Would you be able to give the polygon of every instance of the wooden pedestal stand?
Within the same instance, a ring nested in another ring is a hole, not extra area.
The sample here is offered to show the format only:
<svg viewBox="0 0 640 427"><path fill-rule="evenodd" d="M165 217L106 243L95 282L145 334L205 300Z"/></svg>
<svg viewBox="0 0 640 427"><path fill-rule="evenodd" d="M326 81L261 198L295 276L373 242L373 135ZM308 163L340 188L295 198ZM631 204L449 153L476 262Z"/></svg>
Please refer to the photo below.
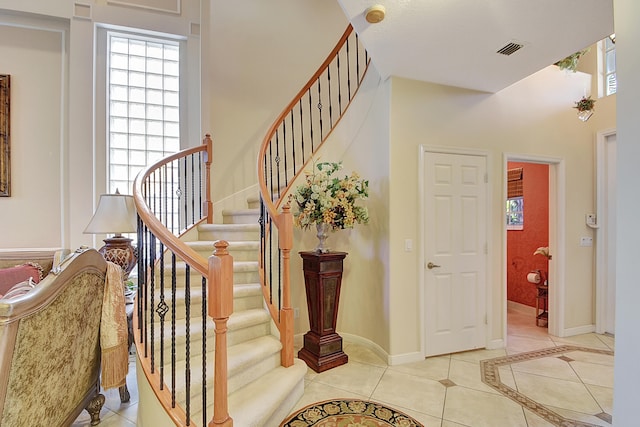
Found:
<svg viewBox="0 0 640 427"><path fill-rule="evenodd" d="M304 335L304 346L298 353L298 357L316 372L321 372L347 363L348 357L342 350L342 337L335 332L336 327L343 266L343 260L348 253L342 252L319 253L313 252L299 252L302 258L310 326L310 331Z"/></svg>

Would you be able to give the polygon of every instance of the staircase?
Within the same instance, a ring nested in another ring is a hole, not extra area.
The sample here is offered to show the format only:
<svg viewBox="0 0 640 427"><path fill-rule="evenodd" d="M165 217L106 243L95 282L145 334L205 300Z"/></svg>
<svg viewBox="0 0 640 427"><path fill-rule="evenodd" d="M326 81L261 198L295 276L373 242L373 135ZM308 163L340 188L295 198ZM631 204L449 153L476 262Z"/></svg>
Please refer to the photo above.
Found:
<svg viewBox="0 0 640 427"><path fill-rule="evenodd" d="M294 357L290 272L290 255L293 248L293 216L285 195L339 122L358 91L371 60L350 25L323 64L274 122L263 141L258 154L258 184L260 196L249 200L245 209L223 211L222 223L213 224L212 179L213 140L207 133L202 145L185 149L148 166L134 180L134 198L138 216L138 288L134 318L134 332L139 362L151 393L165 412L150 404L149 418L165 414L176 426L261 427L278 426L303 394L306 365ZM166 424L141 418L150 425Z"/></svg>
<svg viewBox="0 0 640 427"><path fill-rule="evenodd" d="M229 413L236 426L276 427L288 415L304 392L304 377L307 371L306 363L296 359L293 366L287 368L281 367L280 354L282 346L269 314L265 306L258 271L259 232L257 198L248 200L248 209L223 211L223 224L201 224L197 226L197 240L185 243L205 259L213 253L215 240L227 240L229 253L233 258L233 312L227 324ZM182 409L189 407L190 419L197 425L203 420L210 419L213 412L213 367L209 362L203 377L202 350L202 293L199 289L202 275L195 272L190 274L189 322L190 360L190 399L187 405L187 387L184 375L176 375L176 402ZM176 290L176 345L186 345L186 321L187 305L184 287ZM206 323L206 360L214 361L214 322L208 317ZM187 361L184 350L178 349L175 353L184 359L176 361L175 371L181 373L186 371ZM176 261L176 283L185 283L186 264ZM207 383L208 406L203 417L202 381ZM165 331L171 330L171 313L165 317ZM165 340L165 354L171 354L171 340ZM171 372L171 360L165 362L165 372ZM171 261L165 259L165 271L169 274ZM160 348L155 350L156 360L160 360ZM169 283L172 278L166 277L165 282Z"/></svg>

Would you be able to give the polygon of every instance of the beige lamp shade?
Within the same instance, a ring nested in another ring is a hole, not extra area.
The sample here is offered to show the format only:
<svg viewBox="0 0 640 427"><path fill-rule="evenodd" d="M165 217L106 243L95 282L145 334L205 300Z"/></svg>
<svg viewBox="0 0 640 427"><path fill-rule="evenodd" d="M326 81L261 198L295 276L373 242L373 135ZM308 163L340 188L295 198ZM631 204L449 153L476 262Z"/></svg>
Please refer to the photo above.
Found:
<svg viewBox="0 0 640 427"><path fill-rule="evenodd" d="M137 223L136 212L133 197L129 195L122 195L117 193L115 194L105 194L101 195L98 206L90 222L84 231L85 234L106 234L113 233L117 234L126 233L131 233L137 231Z"/></svg>

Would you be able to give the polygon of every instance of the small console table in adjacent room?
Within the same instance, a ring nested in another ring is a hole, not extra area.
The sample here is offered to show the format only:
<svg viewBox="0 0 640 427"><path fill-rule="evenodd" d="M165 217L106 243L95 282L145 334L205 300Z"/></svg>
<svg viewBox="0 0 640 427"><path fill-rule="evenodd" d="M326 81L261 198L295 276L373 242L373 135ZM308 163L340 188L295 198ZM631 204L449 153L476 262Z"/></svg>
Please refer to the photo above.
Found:
<svg viewBox="0 0 640 427"><path fill-rule="evenodd" d="M298 357L316 372L321 372L347 363L349 357L343 352L342 337L336 333L336 326L343 268L343 260L348 253L342 252L319 253L315 252L299 252L302 258L310 327L310 331L305 334L303 347L298 353Z"/></svg>
<svg viewBox="0 0 640 427"><path fill-rule="evenodd" d="M537 290L536 299L536 326L548 327L548 285L538 284L536 286Z"/></svg>

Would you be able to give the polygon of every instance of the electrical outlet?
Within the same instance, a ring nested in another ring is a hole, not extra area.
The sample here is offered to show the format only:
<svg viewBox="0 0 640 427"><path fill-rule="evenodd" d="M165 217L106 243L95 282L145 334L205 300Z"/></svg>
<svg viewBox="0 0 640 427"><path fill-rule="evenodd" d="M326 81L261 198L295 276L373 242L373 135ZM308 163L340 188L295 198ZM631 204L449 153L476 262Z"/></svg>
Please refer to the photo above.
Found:
<svg viewBox="0 0 640 427"><path fill-rule="evenodd" d="M584 247L588 247L593 246L593 238L591 237L581 237L580 242L580 246Z"/></svg>

